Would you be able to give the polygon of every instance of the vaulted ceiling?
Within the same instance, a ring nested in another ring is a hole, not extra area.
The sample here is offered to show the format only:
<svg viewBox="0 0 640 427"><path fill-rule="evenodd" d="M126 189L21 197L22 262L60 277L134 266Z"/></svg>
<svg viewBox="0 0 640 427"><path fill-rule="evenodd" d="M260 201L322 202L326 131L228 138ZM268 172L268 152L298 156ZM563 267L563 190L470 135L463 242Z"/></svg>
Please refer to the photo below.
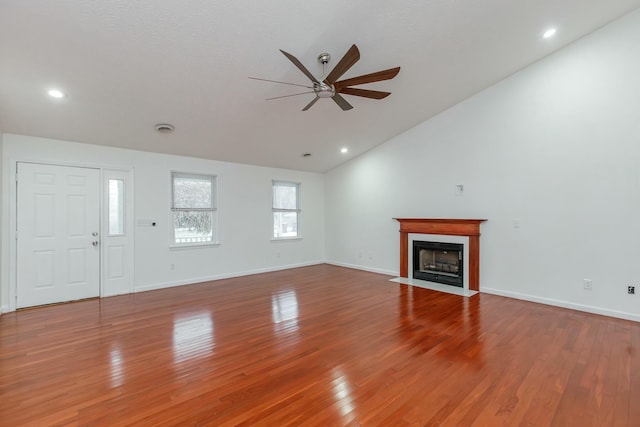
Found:
<svg viewBox="0 0 640 427"><path fill-rule="evenodd" d="M376 0L326 0L322 2L237 0L231 1L209 0L0 0L0 128L3 132L283 168L324 172L378 145L634 9L640 6L640 0L411 0L399 2ZM324 72L316 57L326 51L334 57L325 70L329 71L353 43L359 47L361 58L343 77L347 78L397 66L402 68L396 79L366 85L362 88L393 92L387 99L375 100L344 95L355 108L344 112L330 99L321 99L307 112L300 111L315 95L309 94L266 101L266 98L299 93L303 88L247 79L255 77L306 85L310 82L278 49L294 54L319 80ZM173 123L175 132L161 135L153 129L156 123ZM55 86L67 94L63 99L51 99L46 92ZM555 37L543 40L542 33L549 27L558 28Z"/></svg>

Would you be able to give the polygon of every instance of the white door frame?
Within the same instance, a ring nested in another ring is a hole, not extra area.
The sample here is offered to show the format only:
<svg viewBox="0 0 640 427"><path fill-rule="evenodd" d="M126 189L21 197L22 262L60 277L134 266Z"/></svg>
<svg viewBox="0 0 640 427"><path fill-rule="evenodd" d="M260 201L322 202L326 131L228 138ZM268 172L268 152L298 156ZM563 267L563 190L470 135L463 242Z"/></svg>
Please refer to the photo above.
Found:
<svg viewBox="0 0 640 427"><path fill-rule="evenodd" d="M65 162L54 161L50 162L37 159L16 159L12 158L9 162L10 168L8 179L10 180L9 187L9 200L12 205L9 211L9 234L8 232L9 246L8 262L9 268L9 291L8 312L15 311L17 306L17 240L16 236L17 224L17 167L18 163L30 163L47 165L89 168L99 169L100 173L100 183L104 183L104 170L118 170L130 173L130 189L131 197L134 197L134 184L133 180L134 172L134 167L116 167L108 165L100 164ZM103 184L99 186L100 208L100 226L103 230L103 221L102 214L104 206ZM131 251L132 264L135 251L134 250L134 230L132 226ZM103 272L103 267L101 261L100 272L100 298L103 294L102 284ZM134 206L131 205L126 215L134 219ZM133 284L134 272L132 268L131 273L131 292L133 292Z"/></svg>

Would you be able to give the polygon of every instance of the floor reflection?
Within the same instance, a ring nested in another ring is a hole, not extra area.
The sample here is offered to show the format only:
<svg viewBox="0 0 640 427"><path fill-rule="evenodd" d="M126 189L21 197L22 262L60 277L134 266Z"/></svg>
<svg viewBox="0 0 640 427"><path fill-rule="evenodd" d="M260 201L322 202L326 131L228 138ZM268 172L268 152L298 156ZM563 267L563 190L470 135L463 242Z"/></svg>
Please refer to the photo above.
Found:
<svg viewBox="0 0 640 427"><path fill-rule="evenodd" d="M332 371L334 379L332 382L333 387L332 388L335 400L340 409L341 414L344 418L354 410L353 399L351 393L351 389L347 378L339 368L336 368Z"/></svg>
<svg viewBox="0 0 640 427"><path fill-rule="evenodd" d="M298 301L296 293L293 289L272 294L272 318L274 326L274 332L280 334L285 333L289 333L298 331Z"/></svg>
<svg viewBox="0 0 640 427"><path fill-rule="evenodd" d="M192 359L206 356L212 353L215 345L214 328L211 312L207 312L193 313L175 318L173 328L173 350L174 362L179 363Z"/></svg>
<svg viewBox="0 0 640 427"><path fill-rule="evenodd" d="M435 350L435 354L449 361L455 361L462 362L476 369L481 369L485 363L483 354L484 346L484 339L479 335L482 328L482 321L478 307L479 301L479 296L469 297L457 296L417 287L401 284L399 288L398 313L399 326L398 333L404 342L408 343L420 354ZM450 328L460 331L453 335L449 333ZM453 350L439 351L439 347ZM441 346L445 341L447 346Z"/></svg>
<svg viewBox="0 0 640 427"><path fill-rule="evenodd" d="M121 386L124 382L125 378L122 353L121 351L120 344L116 342L111 344L110 355L110 374L111 387L114 388Z"/></svg>

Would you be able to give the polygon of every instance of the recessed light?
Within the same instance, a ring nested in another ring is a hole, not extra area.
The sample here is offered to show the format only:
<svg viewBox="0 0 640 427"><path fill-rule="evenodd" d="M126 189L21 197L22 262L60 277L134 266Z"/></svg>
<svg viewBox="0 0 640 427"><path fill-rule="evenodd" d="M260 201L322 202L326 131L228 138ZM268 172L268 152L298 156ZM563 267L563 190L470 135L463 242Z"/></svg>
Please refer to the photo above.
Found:
<svg viewBox="0 0 640 427"><path fill-rule="evenodd" d="M553 37L556 33L557 32L556 28L548 28L543 34L543 38L546 39Z"/></svg>
<svg viewBox="0 0 640 427"><path fill-rule="evenodd" d="M52 89L48 91L49 96L50 96L54 98L64 98L65 96L65 94L61 91L57 89Z"/></svg>
<svg viewBox="0 0 640 427"><path fill-rule="evenodd" d="M343 154L348 152L348 148L345 147L340 149L341 153L343 153Z"/></svg>

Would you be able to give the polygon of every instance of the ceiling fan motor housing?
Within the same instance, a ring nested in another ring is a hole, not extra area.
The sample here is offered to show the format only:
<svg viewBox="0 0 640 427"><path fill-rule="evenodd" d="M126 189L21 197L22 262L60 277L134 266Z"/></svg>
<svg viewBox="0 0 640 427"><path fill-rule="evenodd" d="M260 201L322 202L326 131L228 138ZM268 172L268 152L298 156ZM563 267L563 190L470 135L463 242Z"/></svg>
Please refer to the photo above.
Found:
<svg viewBox="0 0 640 427"><path fill-rule="evenodd" d="M320 98L330 98L334 96L335 95L335 91L332 85L327 84L322 82L320 83L314 83L314 85L313 89L316 95Z"/></svg>

